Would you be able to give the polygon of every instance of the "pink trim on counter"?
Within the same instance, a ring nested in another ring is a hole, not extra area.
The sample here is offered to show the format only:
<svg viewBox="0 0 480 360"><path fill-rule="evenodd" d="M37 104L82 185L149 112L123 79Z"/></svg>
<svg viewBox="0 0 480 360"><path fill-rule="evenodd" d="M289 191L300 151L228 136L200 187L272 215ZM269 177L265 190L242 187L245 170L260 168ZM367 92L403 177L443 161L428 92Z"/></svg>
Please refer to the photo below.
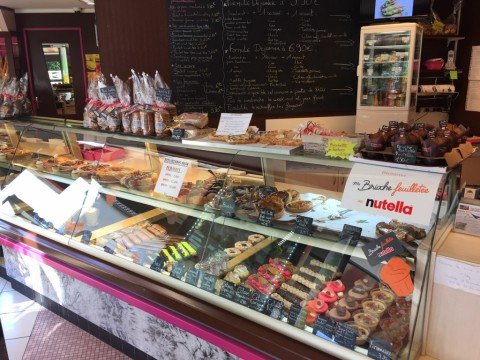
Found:
<svg viewBox="0 0 480 360"><path fill-rule="evenodd" d="M224 335L203 325L197 323L175 314L148 301L125 292L117 287L102 281L92 276L81 270L78 270L49 258L46 254L25 244L12 241L0 235L0 243L18 252L28 256L34 259L93 287L119 299L154 316L188 332L239 357L243 359L256 360L270 359L267 357L241 343L236 342Z"/></svg>

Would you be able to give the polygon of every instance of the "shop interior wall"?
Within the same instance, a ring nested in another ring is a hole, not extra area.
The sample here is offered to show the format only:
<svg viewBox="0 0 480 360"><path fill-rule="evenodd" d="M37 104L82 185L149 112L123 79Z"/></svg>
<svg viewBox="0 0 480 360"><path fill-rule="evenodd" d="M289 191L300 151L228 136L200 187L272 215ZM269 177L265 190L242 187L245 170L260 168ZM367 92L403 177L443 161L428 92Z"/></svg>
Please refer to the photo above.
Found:
<svg viewBox="0 0 480 360"><path fill-rule="evenodd" d="M95 31L95 14L93 13L38 13L17 13L15 17L18 35L21 37L23 44L23 30L26 28L59 28L76 27L80 28L82 33L84 50L86 54L91 54L98 53L98 49ZM27 71L26 57L22 55L22 73ZM21 52L25 55L25 49Z"/></svg>
<svg viewBox="0 0 480 360"><path fill-rule="evenodd" d="M456 64L459 69L463 69L464 73L459 76L458 84L459 92L459 97L453 106L452 117L452 121L469 126L475 135L480 135L480 112L465 111L466 96L468 85L468 70L470 66L470 61L472 46L480 46L480 26L478 22L480 14L480 0L467 0L462 13L462 18L461 33L466 36L465 40L460 41Z"/></svg>

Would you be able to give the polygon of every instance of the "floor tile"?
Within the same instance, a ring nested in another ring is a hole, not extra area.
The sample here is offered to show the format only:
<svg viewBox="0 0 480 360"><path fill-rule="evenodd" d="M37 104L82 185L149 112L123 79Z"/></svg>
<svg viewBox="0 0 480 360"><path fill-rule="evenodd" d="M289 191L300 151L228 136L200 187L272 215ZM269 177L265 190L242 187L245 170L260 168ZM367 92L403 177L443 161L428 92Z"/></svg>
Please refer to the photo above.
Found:
<svg viewBox="0 0 480 360"><path fill-rule="evenodd" d="M7 282L6 280L0 277L0 293L1 293L4 287Z"/></svg>
<svg viewBox="0 0 480 360"><path fill-rule="evenodd" d="M0 314L9 313L20 312L30 307L34 304L34 301L29 299L23 295L15 291L9 291L0 293Z"/></svg>
<svg viewBox="0 0 480 360"><path fill-rule="evenodd" d="M7 291L13 291L12 286L11 288L11 283L7 281L2 291L4 292Z"/></svg>
<svg viewBox="0 0 480 360"><path fill-rule="evenodd" d="M39 309L33 310L28 309L22 312L3 314L0 317L1 322L5 339L12 339L26 337L30 336L36 320Z"/></svg>
<svg viewBox="0 0 480 360"><path fill-rule="evenodd" d="M22 360L23 358L24 353L28 343L29 339L27 336L26 338L22 338L9 340L6 340L7 353L8 353L9 360Z"/></svg>

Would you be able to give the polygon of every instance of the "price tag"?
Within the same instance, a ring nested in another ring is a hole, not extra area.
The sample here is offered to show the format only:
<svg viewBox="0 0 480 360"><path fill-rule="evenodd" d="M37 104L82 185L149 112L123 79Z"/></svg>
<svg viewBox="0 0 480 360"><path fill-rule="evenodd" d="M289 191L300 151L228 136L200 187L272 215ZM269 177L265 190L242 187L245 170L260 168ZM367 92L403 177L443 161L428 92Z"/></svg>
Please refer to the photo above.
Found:
<svg viewBox="0 0 480 360"><path fill-rule="evenodd" d="M175 128L177 129L173 129L172 134L172 139L177 140L182 140L184 138L185 134L185 129L181 128Z"/></svg>
<svg viewBox="0 0 480 360"><path fill-rule="evenodd" d="M185 177L190 164L190 161L179 158L169 157L165 157L163 163L161 171L154 190L155 192L169 196L178 197Z"/></svg>
<svg viewBox="0 0 480 360"><path fill-rule="evenodd" d="M235 295L233 299L233 301L241 305L249 307L250 299L252 294L252 290L242 285L239 285L236 290Z"/></svg>
<svg viewBox="0 0 480 360"><path fill-rule="evenodd" d="M269 296L261 294L261 293L257 291L253 291L252 294L249 307L252 309L257 311L263 313L270 298Z"/></svg>
<svg viewBox="0 0 480 360"><path fill-rule="evenodd" d="M295 221L294 232L298 234L303 235L309 236L312 232L313 218L301 216L302 215L298 215Z"/></svg>
<svg viewBox="0 0 480 360"><path fill-rule="evenodd" d="M272 227L273 225L274 211L269 209L261 208L259 214L258 221L261 225L269 227Z"/></svg>
<svg viewBox="0 0 480 360"><path fill-rule="evenodd" d="M116 241L110 239L104 247L104 251L110 254L114 254L117 247L117 245Z"/></svg>
<svg viewBox="0 0 480 360"><path fill-rule="evenodd" d="M379 360L392 360L392 344L386 340L373 337L370 339L369 344L368 353L368 357Z"/></svg>
<svg viewBox="0 0 480 360"><path fill-rule="evenodd" d="M439 123L439 127L443 129L447 128L448 122L447 120L440 120Z"/></svg>
<svg viewBox="0 0 480 360"><path fill-rule="evenodd" d="M264 312L267 315L275 319L280 320L283 318L283 302L280 301L275 299L269 298L265 307Z"/></svg>
<svg viewBox="0 0 480 360"><path fill-rule="evenodd" d="M414 165L416 162L418 146L417 145L397 144L394 148L394 160L396 163L405 164L410 164Z"/></svg>
<svg viewBox="0 0 480 360"><path fill-rule="evenodd" d="M153 262L150 267L150 269L155 271L160 272L164 269L165 263L165 259L159 256L157 256Z"/></svg>
<svg viewBox="0 0 480 360"><path fill-rule="evenodd" d="M342 231L342 233L355 235L359 237L360 237L363 230L362 228L347 224L344 224Z"/></svg>
<svg viewBox="0 0 480 360"><path fill-rule="evenodd" d="M92 236L92 232L88 230L85 230L82 235L81 240L82 243L88 245L90 244L90 240Z"/></svg>
<svg viewBox="0 0 480 360"><path fill-rule="evenodd" d="M392 129L397 129L398 127L398 121L389 121L389 128Z"/></svg>
<svg viewBox="0 0 480 360"><path fill-rule="evenodd" d="M253 114L252 113L242 114L226 113L222 113L220 119L218 127L216 131L216 135L240 135L245 134L248 128Z"/></svg>
<svg viewBox="0 0 480 360"><path fill-rule="evenodd" d="M345 140L336 140L332 139L327 142L326 156L331 157L343 159L347 159L354 154L354 149L355 145L353 142Z"/></svg>
<svg viewBox="0 0 480 360"><path fill-rule="evenodd" d="M171 89L165 88L159 88L155 89L156 100L158 101L165 102L169 102L171 101L172 91Z"/></svg>
<svg viewBox="0 0 480 360"><path fill-rule="evenodd" d="M375 266L379 264L383 261L387 261L391 258L403 252L403 247L393 232L391 232L383 236L364 245L362 249L368 261L371 266Z"/></svg>
<svg viewBox="0 0 480 360"><path fill-rule="evenodd" d="M180 262L177 262L173 264L171 274L170 272L170 276L179 280L181 280L183 277L186 271L185 264Z"/></svg>
<svg viewBox="0 0 480 360"><path fill-rule="evenodd" d="M189 268L186 274L185 282L191 285L197 286L197 284L199 276L199 270L198 270L194 268Z"/></svg>
<svg viewBox="0 0 480 360"><path fill-rule="evenodd" d="M220 206L220 211L222 216L229 217L234 217L236 209L236 200L233 198L225 198L227 199L222 199Z"/></svg>
<svg viewBox="0 0 480 360"><path fill-rule="evenodd" d="M294 304L290 307L290 311L289 311L287 320L289 324L302 329L305 327L306 315L306 311L298 304Z"/></svg>
<svg viewBox="0 0 480 360"><path fill-rule="evenodd" d="M348 348L352 350L355 348L357 335L357 330L346 325L342 323L338 323L335 330L334 337L334 342L340 345Z"/></svg>
<svg viewBox="0 0 480 360"><path fill-rule="evenodd" d="M320 316L318 316L314 324L313 329L313 333L318 336L319 336L328 340L332 340L334 335L337 323L332 319Z"/></svg>
<svg viewBox="0 0 480 360"><path fill-rule="evenodd" d="M106 87L100 88L100 93L104 95L104 96L108 98L112 98L117 99L118 97L118 95L115 86L108 86Z"/></svg>
<svg viewBox="0 0 480 360"><path fill-rule="evenodd" d="M274 187L266 185L262 185L258 187L258 195L259 199L262 199L271 194L277 192L277 189Z"/></svg>
<svg viewBox="0 0 480 360"><path fill-rule="evenodd" d="M450 73L450 79L453 80L458 80L458 71L456 70L451 70Z"/></svg>
<svg viewBox="0 0 480 360"><path fill-rule="evenodd" d="M207 273L201 272L201 276L200 277L201 279L200 288L206 291L213 293L215 292L215 288L216 282L218 278L215 276Z"/></svg>
<svg viewBox="0 0 480 360"><path fill-rule="evenodd" d="M231 300L235 297L236 289L235 285L233 283L226 281L222 284L219 295L224 298Z"/></svg>

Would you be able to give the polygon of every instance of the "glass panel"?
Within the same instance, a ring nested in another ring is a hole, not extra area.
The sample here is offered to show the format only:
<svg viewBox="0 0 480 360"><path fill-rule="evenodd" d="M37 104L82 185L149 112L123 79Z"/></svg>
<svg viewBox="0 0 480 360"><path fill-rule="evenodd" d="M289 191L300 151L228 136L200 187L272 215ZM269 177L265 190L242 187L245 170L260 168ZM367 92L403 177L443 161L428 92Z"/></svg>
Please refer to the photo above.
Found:
<svg viewBox="0 0 480 360"><path fill-rule="evenodd" d="M363 54L362 89L361 106L406 107L406 95L408 83L408 79L410 56L410 45L411 31L404 31L402 32L376 33L368 33L364 35Z"/></svg>
<svg viewBox="0 0 480 360"><path fill-rule="evenodd" d="M50 43L42 43L48 74L50 81L56 100L57 111L58 115L71 115L76 113L75 106L75 100L73 82L74 80L72 76L70 56L68 43L58 43L54 44Z"/></svg>

